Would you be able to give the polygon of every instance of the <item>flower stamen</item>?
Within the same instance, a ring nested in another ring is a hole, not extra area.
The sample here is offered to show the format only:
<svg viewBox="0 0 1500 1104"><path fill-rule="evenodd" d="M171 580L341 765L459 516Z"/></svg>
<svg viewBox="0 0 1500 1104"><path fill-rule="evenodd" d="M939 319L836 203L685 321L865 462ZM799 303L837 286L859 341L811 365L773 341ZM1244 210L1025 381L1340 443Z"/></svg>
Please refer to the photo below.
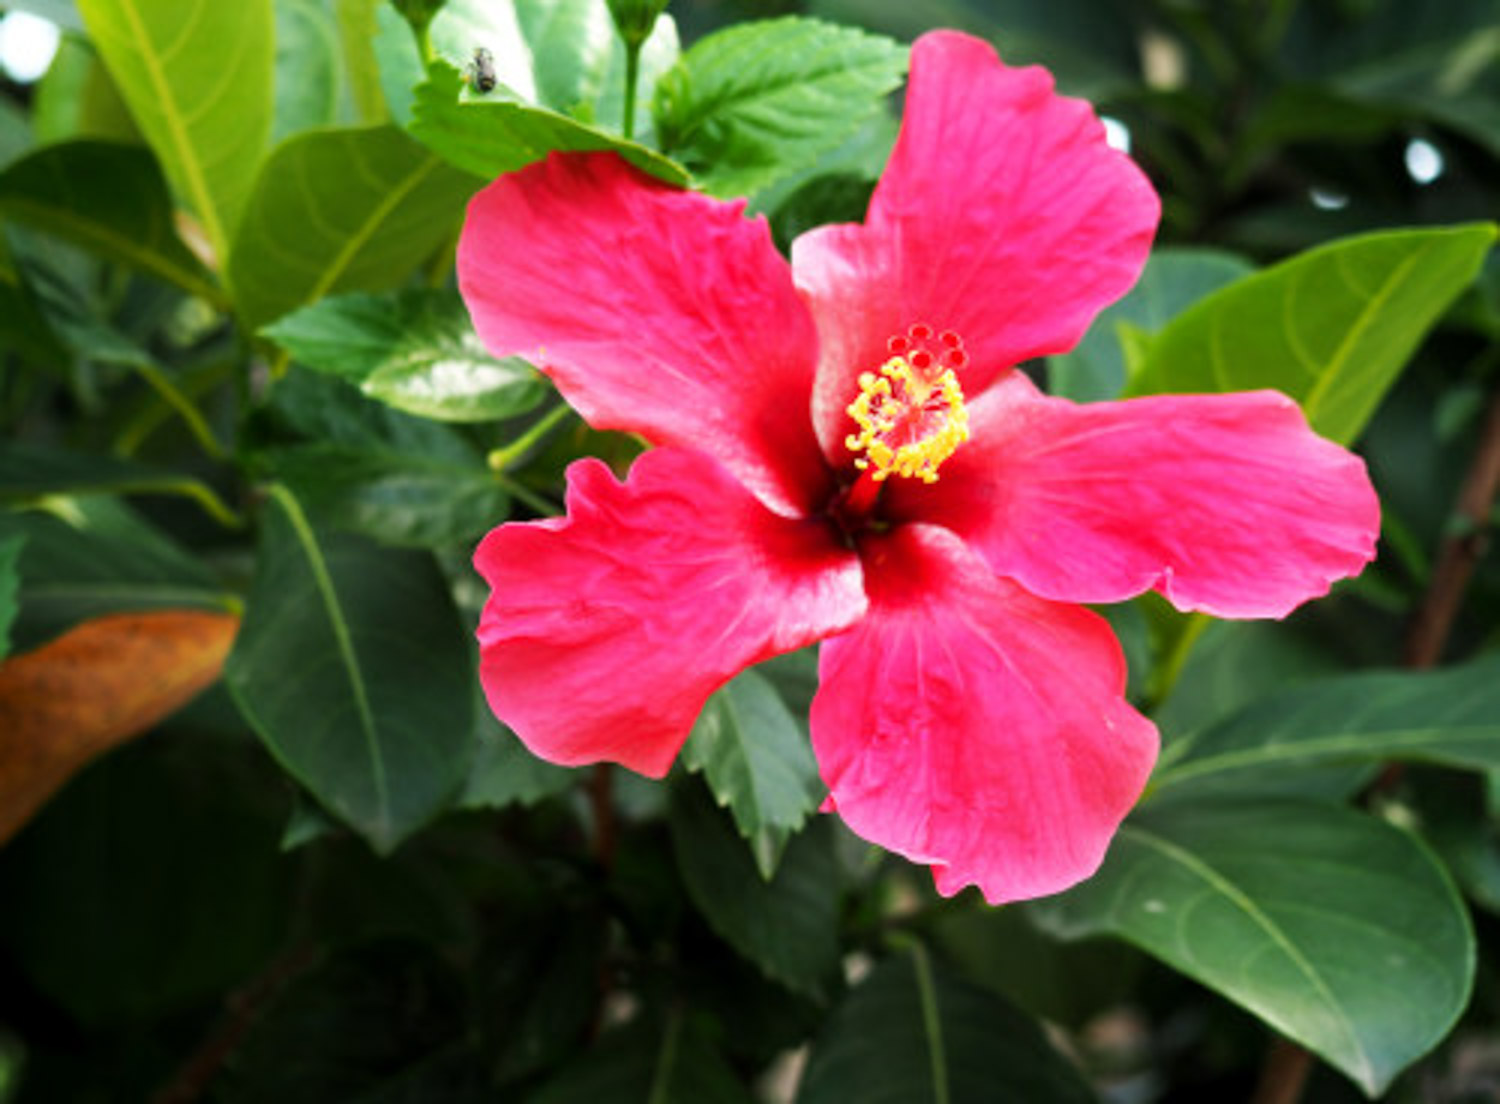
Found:
<svg viewBox="0 0 1500 1104"><path fill-rule="evenodd" d="M939 334L922 322L886 342L890 358L875 371L862 372L858 378L860 393L846 409L860 431L845 438L848 449L861 454L853 463L879 482L894 474L931 483L937 480L939 466L969 437L968 416L957 374L969 361L960 336L948 330Z"/></svg>

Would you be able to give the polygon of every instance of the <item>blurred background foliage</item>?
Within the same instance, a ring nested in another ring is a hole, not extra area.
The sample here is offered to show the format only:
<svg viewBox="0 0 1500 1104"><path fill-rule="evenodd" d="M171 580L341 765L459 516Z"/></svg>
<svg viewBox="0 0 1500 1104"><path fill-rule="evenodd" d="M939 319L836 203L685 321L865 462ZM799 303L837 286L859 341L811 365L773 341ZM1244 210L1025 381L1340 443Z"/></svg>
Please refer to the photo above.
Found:
<svg viewBox="0 0 1500 1104"><path fill-rule="evenodd" d="M1036 367L1059 393L1100 400L1176 370L1153 336L1209 294L1290 257L1361 232L1456 225L1500 214L1500 4L1495 0L804 0L676 0L640 55L640 105L631 112L603 0L160 2L32 0L0 6L0 391L0 657L0 904L0 1102L796 1101L1106 1101L1321 1100L1479 1101L1500 1097L1500 853L1497 849L1500 573L1483 465L1500 434L1500 260L1484 230L1382 241L1401 306L1338 315L1336 269L1364 256L1352 247L1306 269L1298 318L1391 363L1351 422L1386 508L1380 560L1364 577L1281 624L1182 620L1149 599L1108 611L1132 661L1132 689L1174 746L1133 838L1189 838L1232 868L1235 842L1274 846L1278 822L1389 880L1323 891L1407 940L1380 946L1331 927L1299 950L1353 961L1334 1000L1360 1037L1345 1051L1305 1024L1328 1010L1262 972L1252 945L1227 935L1202 959L1108 919L1138 854L1123 845L1105 877L1058 901L992 911L971 894L940 901L926 871L871 850L824 816L804 730L816 667L805 653L765 664L714 697L670 783L537 763L478 706L467 633L483 597L466 564L474 540L499 521L557 513L563 467L585 453L626 463L639 445L580 425L525 362L491 359L476 344L451 285L451 254L466 198L488 177L558 148L614 148L656 175L750 200L784 245L811 225L860 218L897 128L904 55L894 44L941 25L985 36L1009 62L1046 64L1064 92L1090 98L1163 195L1162 251L1142 286L1069 355ZM1367 752L1263 759L1253 816L1171 801L1195 755L1350 731ZM348 684L303 683L343 633L359 642L355 666L395 702L359 748L312 737L351 710ZM36 694L104 703L96 655L138 655L113 690L147 721L36 712ZM722 34L785 15L837 25L781 24L731 73ZM69 630L166 609L196 612L186 626L106 622L83 660ZM495 49L506 89L486 99L468 71L476 46ZM757 793L756 750L770 748L791 782ZM18 47L27 15L61 28L57 47ZM1453 618L1423 632L1460 559ZM736 96L759 81L782 98L737 115ZM21 661L67 639L41 683ZM1445 678L1350 671L1449 665ZM1406 986L1397 957L1433 955ZM1319 1051L1315 1067L1267 1024Z"/></svg>

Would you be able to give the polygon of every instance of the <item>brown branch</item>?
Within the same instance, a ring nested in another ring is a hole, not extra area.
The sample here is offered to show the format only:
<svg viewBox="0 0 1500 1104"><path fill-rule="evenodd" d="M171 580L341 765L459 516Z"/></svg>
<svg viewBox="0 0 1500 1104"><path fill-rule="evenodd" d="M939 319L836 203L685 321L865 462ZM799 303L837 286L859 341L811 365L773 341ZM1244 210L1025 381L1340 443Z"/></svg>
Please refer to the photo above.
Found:
<svg viewBox="0 0 1500 1104"><path fill-rule="evenodd" d="M1439 665L1471 578L1488 545L1491 514L1500 491L1500 391L1491 401L1480 441L1456 501L1454 518L1438 554L1427 589L1408 630L1403 657L1404 665L1412 669L1427 669ZM1304 1047L1279 1037L1268 1051L1251 1104L1298 1104L1314 1064L1313 1057ZM1366 793L1377 793L1394 785L1402 774L1402 764L1389 764Z"/></svg>
<svg viewBox="0 0 1500 1104"><path fill-rule="evenodd" d="M1491 402L1480 443L1456 503L1455 521L1440 550L1427 591L1409 632L1404 658L1406 665L1420 670L1438 665L1473 571L1483 555L1489 539L1490 515L1500 488L1500 391Z"/></svg>
<svg viewBox="0 0 1500 1104"><path fill-rule="evenodd" d="M617 843L617 822L613 798L613 769L611 764L601 763L594 767L587 784L587 793L594 823L594 854L601 867L608 871L613 867Z"/></svg>
<svg viewBox="0 0 1500 1104"><path fill-rule="evenodd" d="M202 1098L226 1061L234 1052L261 1012L286 983L309 967L317 956L310 947L292 949L274 960L263 972L227 998L225 1014L216 1028L187 1060L170 1083L152 1097L152 1104L189 1104Z"/></svg>

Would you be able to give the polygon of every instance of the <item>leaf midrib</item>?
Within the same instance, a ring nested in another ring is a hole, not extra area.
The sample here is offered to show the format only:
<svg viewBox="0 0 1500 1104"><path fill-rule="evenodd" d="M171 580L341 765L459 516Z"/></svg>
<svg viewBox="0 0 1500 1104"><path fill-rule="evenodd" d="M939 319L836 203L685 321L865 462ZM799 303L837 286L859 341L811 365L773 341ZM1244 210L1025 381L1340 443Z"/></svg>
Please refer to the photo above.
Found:
<svg viewBox="0 0 1500 1104"><path fill-rule="evenodd" d="M130 31L140 44L139 57L161 107L162 116L170 133L180 163L187 178L186 182L195 209L204 223L205 232L213 245L217 256L223 258L227 244L223 226L211 198L194 149L185 130L185 123L154 48L155 44L149 37L134 0L117 0L122 15L130 26Z"/></svg>
<svg viewBox="0 0 1500 1104"><path fill-rule="evenodd" d="M273 484L270 492L283 509L292 525L314 578L314 582L333 630L340 659L348 677L371 764L371 774L376 792L379 823L383 830L380 834L387 835L391 821L389 788L372 710L347 623L343 616L341 606L324 558L305 516L295 498L283 485Z"/></svg>
<svg viewBox="0 0 1500 1104"><path fill-rule="evenodd" d="M1262 931L1286 956L1306 979L1350 1045L1351 1052L1358 1060L1362 1085L1374 1084L1375 1075L1370 1058L1360 1041L1348 1017L1321 975L1274 921L1232 882L1207 863L1187 851L1135 824L1125 824L1120 830L1120 838L1133 838L1141 845L1155 851L1203 882L1229 902Z"/></svg>

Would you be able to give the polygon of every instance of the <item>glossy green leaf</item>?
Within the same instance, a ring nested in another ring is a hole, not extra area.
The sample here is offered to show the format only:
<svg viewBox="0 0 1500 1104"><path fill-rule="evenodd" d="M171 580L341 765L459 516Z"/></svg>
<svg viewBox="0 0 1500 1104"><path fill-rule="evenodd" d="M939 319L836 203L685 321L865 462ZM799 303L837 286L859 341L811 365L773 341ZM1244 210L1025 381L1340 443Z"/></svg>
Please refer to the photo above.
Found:
<svg viewBox="0 0 1500 1104"><path fill-rule="evenodd" d="M1298 400L1317 432L1342 444L1354 441L1425 334L1475 276L1497 233L1493 224L1475 224L1453 228L1389 231L1345 239L1307 252L1214 293L1179 316L1151 342L1145 365L1131 383L1131 393L1212 392L1276 388Z"/></svg>
<svg viewBox="0 0 1500 1104"><path fill-rule="evenodd" d="M19 560L21 606L11 634L16 648L32 647L84 620L107 613L166 608L231 609L234 598L203 562L185 551L116 498L103 496L49 497L38 508L0 512L0 538L25 537Z"/></svg>
<svg viewBox="0 0 1500 1104"><path fill-rule="evenodd" d="M346 113L351 120L365 124L379 124L389 121L390 115L382 88L376 41L379 31L378 12L389 7L385 0L334 0L335 11L347 102Z"/></svg>
<svg viewBox="0 0 1500 1104"><path fill-rule="evenodd" d="M744 672L710 697L681 753L684 766L703 774L719 805L728 807L743 838L749 842L762 877L772 878L787 841L817 807L821 797L821 782L806 734L767 679L753 670Z"/></svg>
<svg viewBox="0 0 1500 1104"><path fill-rule="evenodd" d="M1254 271L1253 264L1233 254L1209 250L1166 248L1153 252L1138 282L1124 298L1102 311L1080 342L1071 352L1048 360L1048 391L1078 401L1102 401L1117 398L1127 381L1127 360L1121 330L1128 326L1151 334L1160 330L1178 314L1208 294Z"/></svg>
<svg viewBox="0 0 1500 1104"><path fill-rule="evenodd" d="M509 417L532 410L550 390L541 376L523 359L491 357L475 333L466 309L456 291L411 289L392 295L353 294L325 299L295 312L262 329L262 334L280 344L300 363L358 386L365 394L413 414L446 421L473 422Z"/></svg>
<svg viewBox="0 0 1500 1104"><path fill-rule="evenodd" d="M214 301L222 297L206 269L178 238L173 224L171 202L153 157L140 147L93 141L79 141L47 146L7 167L0 175L0 215L64 237L101 255L132 266Z"/></svg>
<svg viewBox="0 0 1500 1104"><path fill-rule="evenodd" d="M257 568L240 633L225 668L225 679L243 713L281 763L326 806L384 854L446 806L461 783L473 729L467 641L443 579L427 554L383 549L352 537L329 537L314 530L297 500L284 488L274 485L266 511Z"/></svg>
<svg viewBox="0 0 1500 1104"><path fill-rule="evenodd" d="M1414 760L1482 770L1500 769L1500 659L1491 657L1457 668L1428 672L1379 672L1324 679L1283 693L1263 698L1219 724L1170 745L1156 769L1151 782L1152 795L1275 790L1295 782L1312 766L1371 763L1390 759Z"/></svg>
<svg viewBox="0 0 1500 1104"><path fill-rule="evenodd" d="M546 108L530 104L499 88L483 96L471 91L457 68L439 59L429 67L427 81L417 89L410 132L456 167L488 179L538 161L552 151L615 151L642 170L673 184L686 184L689 176L681 166L648 148Z"/></svg>
<svg viewBox="0 0 1500 1104"><path fill-rule="evenodd" d="M25 536L18 534L0 538L0 660L4 659L11 650L11 629L19 609L19 575L18 564L22 548L25 542Z"/></svg>
<svg viewBox="0 0 1500 1104"><path fill-rule="evenodd" d="M111 76L96 52L83 38L63 35L51 66L35 88L30 117L37 145L41 146L87 138L143 145L143 139Z"/></svg>
<svg viewBox="0 0 1500 1104"><path fill-rule="evenodd" d="M800 169L836 147L882 107L884 97L901 83L907 67L907 49L887 38L818 21L792 17L733 26L698 41L658 83L652 111L662 148L687 166L702 189L719 196L751 194Z"/></svg>
<svg viewBox="0 0 1500 1104"><path fill-rule="evenodd" d="M253 328L335 291L391 288L456 236L468 198L481 182L449 167L392 127L315 130L294 137L280 145L264 165L244 217L230 267L230 280L242 319Z"/></svg>
<svg viewBox="0 0 1500 1104"><path fill-rule="evenodd" d="M797 1104L993 1104L1083 1104L1096 1098L1073 1065L1050 1047L1038 1024L998 996L979 989L935 966L920 947L885 961L855 987L833 1013L812 1048L797 1098Z"/></svg>
<svg viewBox="0 0 1500 1104"><path fill-rule="evenodd" d="M574 784L578 772L543 761L530 753L516 736L497 721L486 704L481 701L476 706L477 725L475 754L464 789L457 803L462 809L501 808L514 804L530 805L566 790Z"/></svg>
<svg viewBox="0 0 1500 1104"><path fill-rule="evenodd" d="M1098 875L1062 896L1030 907L1058 934L1068 938L1107 934L1121 936L1251 1011L1277 1030L1321 1056L1373 1096L1446 1034L1468 1001L1474 970L1474 944L1467 913L1448 877L1424 846L1396 827L1346 808L1309 801L1218 801L1143 809L1123 825Z"/></svg>
<svg viewBox="0 0 1500 1104"><path fill-rule="evenodd" d="M696 783L673 786L669 820L679 867L692 900L718 934L771 977L799 991L817 995L837 968L838 952L836 934L839 882L829 821L816 820L789 841L773 879L764 879L747 847L725 815L716 809L704 789Z"/></svg>
<svg viewBox="0 0 1500 1104"><path fill-rule="evenodd" d="M178 0L168 4L143 0L78 0L78 7L94 43L176 191L200 219L209 242L222 259L247 200L271 130L273 114L274 26L271 0Z"/></svg>

